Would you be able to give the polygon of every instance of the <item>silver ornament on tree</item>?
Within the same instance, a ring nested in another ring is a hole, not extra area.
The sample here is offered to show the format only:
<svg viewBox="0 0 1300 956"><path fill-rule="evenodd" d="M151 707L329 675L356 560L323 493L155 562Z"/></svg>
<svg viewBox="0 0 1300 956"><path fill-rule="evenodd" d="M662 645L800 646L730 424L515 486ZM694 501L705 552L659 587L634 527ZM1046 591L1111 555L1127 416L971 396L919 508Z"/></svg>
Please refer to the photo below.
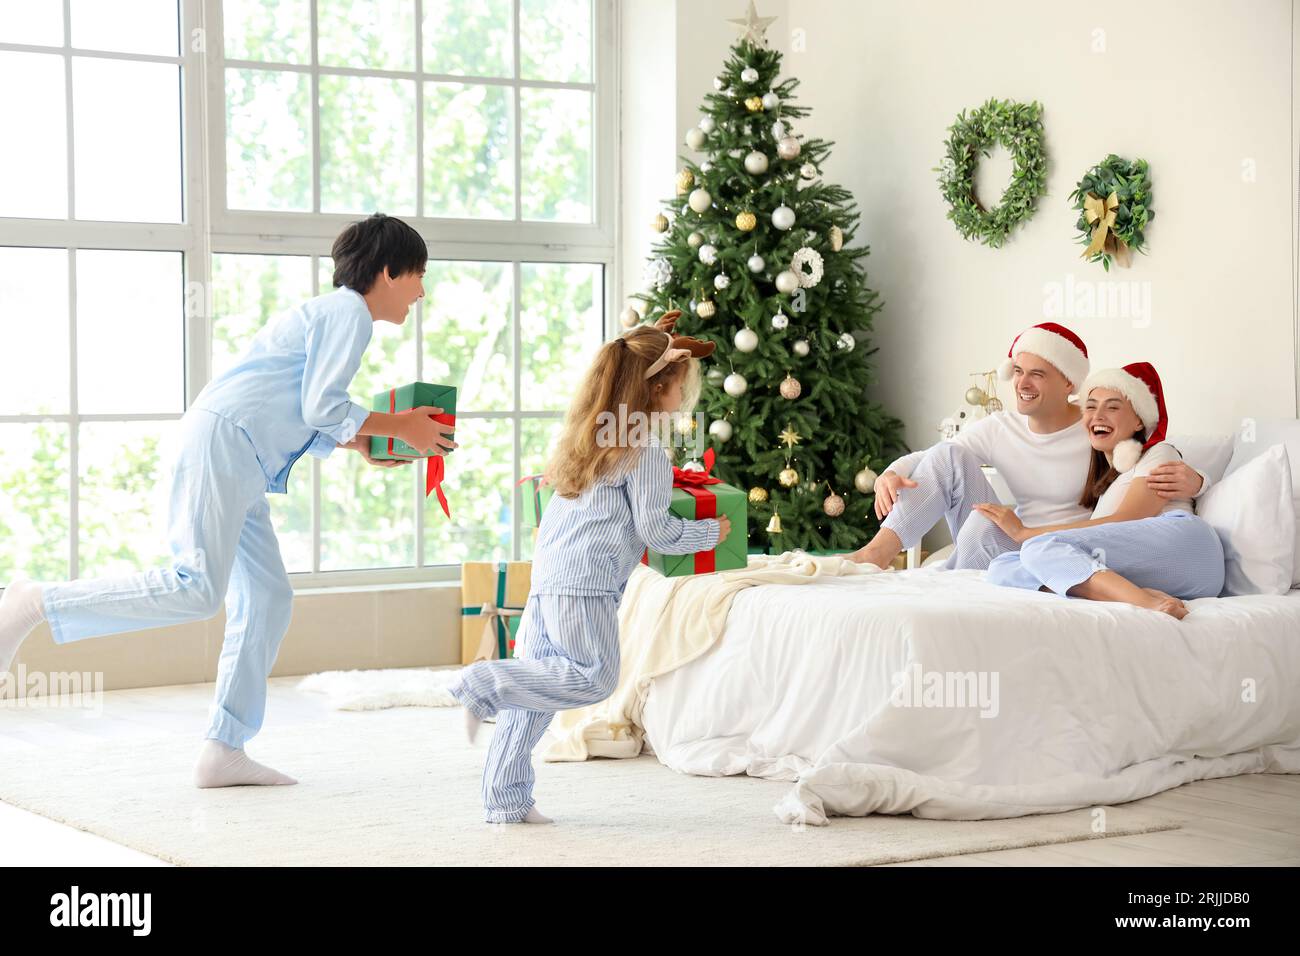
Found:
<svg viewBox="0 0 1300 956"><path fill-rule="evenodd" d="M783 312L777 312L773 317L771 321L773 328L779 331L787 328L789 323L788 317Z"/></svg>
<svg viewBox="0 0 1300 956"><path fill-rule="evenodd" d="M728 276L724 274L720 274L714 277L714 288L720 291L728 288L730 284L730 280Z"/></svg>
<svg viewBox="0 0 1300 956"><path fill-rule="evenodd" d="M778 140L777 147L777 152L779 157L784 160L792 160L798 157L801 151L801 146L797 138L790 136L785 136Z"/></svg>
<svg viewBox="0 0 1300 956"><path fill-rule="evenodd" d="M744 376L739 373L733 372L724 378L723 387L727 394L733 397L740 397L747 391L748 385L747 381Z"/></svg>
<svg viewBox="0 0 1300 956"><path fill-rule="evenodd" d="M741 82L750 83L756 82L759 78L759 73L755 68L747 67L741 71Z"/></svg>
<svg viewBox="0 0 1300 956"><path fill-rule="evenodd" d="M700 232L694 231L689 234L687 238L688 247L695 249L699 247L703 243L704 237Z"/></svg>
<svg viewBox="0 0 1300 956"><path fill-rule="evenodd" d="M708 383L714 386L721 386L725 377L722 369L715 365L709 369L705 376Z"/></svg>
<svg viewBox="0 0 1300 956"><path fill-rule="evenodd" d="M810 351L810 347L808 341L803 339L799 339L794 342L792 348L795 355L801 357L806 357Z"/></svg>
<svg viewBox="0 0 1300 956"><path fill-rule="evenodd" d="M775 284L778 291L784 294L791 294L800 287L800 282L798 276L792 271L787 269L780 272L775 278Z"/></svg>
<svg viewBox="0 0 1300 956"><path fill-rule="evenodd" d="M706 134L698 127L692 127L685 135L685 142L688 147L693 150L699 150L704 145L706 138Z"/></svg>
<svg viewBox="0 0 1300 956"><path fill-rule="evenodd" d="M861 494L869 494L873 492L878 475L868 467L863 469L856 473L854 480L855 487Z"/></svg>
<svg viewBox="0 0 1300 956"><path fill-rule="evenodd" d="M707 243L700 246L698 250L698 256L701 262L707 265L711 265L715 263L717 258L717 248L711 244Z"/></svg>
<svg viewBox="0 0 1300 956"><path fill-rule="evenodd" d="M720 92L726 89L725 81L720 77L715 77L713 80L713 85L715 90Z"/></svg>
<svg viewBox="0 0 1300 956"><path fill-rule="evenodd" d="M771 217L772 224L779 230L789 230L795 224L796 218L794 211L789 206L782 205L773 210Z"/></svg>
<svg viewBox="0 0 1300 956"><path fill-rule="evenodd" d="M747 267L751 273L761 273L765 267L765 259L756 253L749 258L747 262Z"/></svg>
<svg viewBox="0 0 1300 956"><path fill-rule="evenodd" d="M708 115L704 115L697 124L701 130L707 134L713 132L715 125L714 119Z"/></svg>
<svg viewBox="0 0 1300 956"><path fill-rule="evenodd" d="M620 315L620 321L622 326L626 329L630 329L640 323L641 319L641 315L635 307L629 306L624 309Z"/></svg>
<svg viewBox="0 0 1300 956"><path fill-rule="evenodd" d="M765 110L775 110L780 104L780 99L778 95L770 91L762 96L762 105Z"/></svg>
<svg viewBox="0 0 1300 956"><path fill-rule="evenodd" d="M800 177L808 181L817 177L817 171L815 167L812 163L804 163L800 169Z"/></svg>
<svg viewBox="0 0 1300 956"><path fill-rule="evenodd" d="M744 166L747 172L754 175L759 175L767 171L769 165L769 161L767 155L760 151L754 150L745 155L744 162Z"/></svg>
<svg viewBox="0 0 1300 956"><path fill-rule="evenodd" d="M723 420L714 420L709 427L709 435L719 442L724 443L731 439L733 433L733 427L730 422Z"/></svg>
<svg viewBox="0 0 1300 956"><path fill-rule="evenodd" d="M747 353L752 352L756 349L759 343L757 334L751 328L744 327L737 332L734 338L734 346L741 352Z"/></svg>
<svg viewBox="0 0 1300 956"><path fill-rule="evenodd" d="M770 131L773 139L778 141L789 134L789 126L783 121L779 119L773 123Z"/></svg>
<svg viewBox="0 0 1300 956"><path fill-rule="evenodd" d="M845 332L837 339L836 348L844 351L852 351L856 345L856 340L852 333Z"/></svg>
<svg viewBox="0 0 1300 956"><path fill-rule="evenodd" d="M691 209L697 213L704 213L709 209L712 203L712 198L710 193L705 189L701 187L695 189L689 194L688 203Z"/></svg>

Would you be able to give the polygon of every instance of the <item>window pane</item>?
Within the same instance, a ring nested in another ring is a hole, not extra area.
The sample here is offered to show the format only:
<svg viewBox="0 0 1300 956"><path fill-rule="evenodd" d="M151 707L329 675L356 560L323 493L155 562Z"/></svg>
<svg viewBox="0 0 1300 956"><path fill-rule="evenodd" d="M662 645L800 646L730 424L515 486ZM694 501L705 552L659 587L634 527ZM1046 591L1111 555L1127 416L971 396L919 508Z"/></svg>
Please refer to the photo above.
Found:
<svg viewBox="0 0 1300 956"><path fill-rule="evenodd" d="M23 345L0 348L0 415L68 413L68 262L66 250L15 248L0 248L0 341Z"/></svg>
<svg viewBox="0 0 1300 956"><path fill-rule="evenodd" d="M450 520L443 513L435 494L425 499L425 562L432 565L457 563L467 560L509 559L511 552L510 544L513 460L513 422L509 419L458 418L456 439L460 446L446 458L446 476L444 486L451 512Z"/></svg>
<svg viewBox="0 0 1300 956"><path fill-rule="evenodd" d="M0 42L21 44L63 46L63 0L0 0Z"/></svg>
<svg viewBox="0 0 1300 956"><path fill-rule="evenodd" d="M228 254L215 254L212 258L213 271L212 324L212 372L213 378L230 368L247 348L258 331L271 319L311 298L311 257Z"/></svg>
<svg viewBox="0 0 1300 956"><path fill-rule="evenodd" d="M73 48L169 56L178 56L178 0L71 0L71 35Z"/></svg>
<svg viewBox="0 0 1300 956"><path fill-rule="evenodd" d="M65 218L68 212L67 147L64 61L60 55L0 52L0 129L23 131L24 148L12 142L0 149L0 217Z"/></svg>
<svg viewBox="0 0 1300 956"><path fill-rule="evenodd" d="M521 267L520 315L521 341L529 343L523 357L521 372L521 407L526 410L563 410L567 407L577 385L603 341L603 307L602 268L599 264L539 264L523 263Z"/></svg>
<svg viewBox="0 0 1300 956"><path fill-rule="evenodd" d="M312 469L314 458L303 456L294 466L288 481L287 495L268 495L272 522L286 569L290 573L312 571Z"/></svg>
<svg viewBox="0 0 1300 956"><path fill-rule="evenodd" d="M310 64L310 0L225 0L222 8L225 52L227 59L302 64Z"/></svg>
<svg viewBox="0 0 1300 956"><path fill-rule="evenodd" d="M563 418L539 419L521 419L521 475L538 474L543 471L551 449L559 437L563 422ZM534 540L533 529L524 522L521 528L521 560L530 560L534 553ZM521 500L516 494L516 504L521 505Z"/></svg>
<svg viewBox="0 0 1300 956"><path fill-rule="evenodd" d="M457 385L457 412L511 410L513 405L511 264L503 262L430 261L427 265L424 283L426 294L423 301L424 377L429 382Z"/></svg>
<svg viewBox="0 0 1300 956"><path fill-rule="evenodd" d="M397 215L414 213L417 172L415 160L415 99L413 82L380 78L321 75L320 79L321 115L321 210L327 212L366 214L378 211Z"/></svg>
<svg viewBox="0 0 1300 956"><path fill-rule="evenodd" d="M423 7L423 21L422 34L424 46L423 68L426 73L502 77L513 77L513 56L511 26L511 0L425 0Z"/></svg>
<svg viewBox="0 0 1300 956"><path fill-rule="evenodd" d="M514 211L511 91L508 87L428 82L425 89L424 176L426 216L468 218L514 218Z"/></svg>
<svg viewBox="0 0 1300 956"><path fill-rule="evenodd" d="M312 202L310 77L296 73L230 69L226 71L226 185L228 209L310 211Z"/></svg>
<svg viewBox="0 0 1300 956"><path fill-rule="evenodd" d="M414 484L416 477L423 481L424 462L387 469L369 465L360 455L349 451L337 450L321 464L321 570L338 570L413 566L415 545Z"/></svg>
<svg viewBox="0 0 1300 956"><path fill-rule="evenodd" d="M76 255L77 305L78 399L81 411L94 414L166 413L183 411L183 301L182 254L174 252L79 250Z"/></svg>
<svg viewBox="0 0 1300 956"><path fill-rule="evenodd" d="M80 428L79 459L78 545L79 577L124 574L161 565L169 559L166 536L167 504L178 422L105 422L83 423Z"/></svg>
<svg viewBox="0 0 1300 956"><path fill-rule="evenodd" d="M592 222L592 140L591 129L592 95L586 91L524 88L520 90L522 150L522 214L525 219L571 222Z"/></svg>
<svg viewBox="0 0 1300 956"><path fill-rule="evenodd" d="M414 3L410 0L318 0L317 7L319 60L322 65L351 67L373 70L414 70Z"/></svg>
<svg viewBox="0 0 1300 956"><path fill-rule="evenodd" d="M69 506L69 425L43 421L36 424L0 424L0 585L18 576L37 580L62 580L68 578Z"/></svg>
<svg viewBox="0 0 1300 956"><path fill-rule="evenodd" d="M78 219L166 222L181 222L180 70L176 65L78 57L73 59L74 151L76 181L75 212Z"/></svg>
<svg viewBox="0 0 1300 956"><path fill-rule="evenodd" d="M520 0L521 77L528 79L537 79L561 82L590 82L592 74L592 12L590 0Z"/></svg>

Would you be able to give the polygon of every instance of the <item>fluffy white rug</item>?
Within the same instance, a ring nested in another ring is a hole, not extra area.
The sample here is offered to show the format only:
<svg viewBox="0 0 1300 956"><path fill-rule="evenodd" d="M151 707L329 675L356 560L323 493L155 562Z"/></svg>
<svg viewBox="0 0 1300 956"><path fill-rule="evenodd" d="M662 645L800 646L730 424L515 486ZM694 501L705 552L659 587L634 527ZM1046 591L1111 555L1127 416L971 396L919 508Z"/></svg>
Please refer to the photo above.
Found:
<svg viewBox="0 0 1300 956"><path fill-rule="evenodd" d="M297 686L301 690L322 695L335 709L358 711L410 706L431 707L454 707L460 704L446 689L459 675L461 667L438 669L394 669L331 671L317 673L302 679Z"/></svg>

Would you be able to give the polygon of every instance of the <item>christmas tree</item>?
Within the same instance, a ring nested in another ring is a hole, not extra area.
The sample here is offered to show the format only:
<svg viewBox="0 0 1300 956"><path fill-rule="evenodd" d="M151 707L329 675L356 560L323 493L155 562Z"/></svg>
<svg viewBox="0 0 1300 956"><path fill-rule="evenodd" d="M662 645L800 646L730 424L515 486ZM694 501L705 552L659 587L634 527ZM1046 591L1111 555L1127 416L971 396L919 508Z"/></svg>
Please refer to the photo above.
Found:
<svg viewBox="0 0 1300 956"><path fill-rule="evenodd" d="M700 400L716 457L713 473L730 484L749 490L750 544L772 551L857 549L877 530L871 496L875 475L901 452L901 423L865 396L874 379L868 336L880 303L866 282L866 246L850 247L860 217L847 189L822 182L820 171L833 143L818 138L802 139L790 125L810 112L792 103L798 80L777 80L782 56L768 47L762 32L773 18L758 19L751 4L744 31L705 100L699 125L688 132L685 145L707 157L698 163L684 157L673 198L651 224L664 234L646 265L645 313L651 317L675 307L684 310L677 331L717 343ZM629 309L623 324L636 323L640 315Z"/></svg>

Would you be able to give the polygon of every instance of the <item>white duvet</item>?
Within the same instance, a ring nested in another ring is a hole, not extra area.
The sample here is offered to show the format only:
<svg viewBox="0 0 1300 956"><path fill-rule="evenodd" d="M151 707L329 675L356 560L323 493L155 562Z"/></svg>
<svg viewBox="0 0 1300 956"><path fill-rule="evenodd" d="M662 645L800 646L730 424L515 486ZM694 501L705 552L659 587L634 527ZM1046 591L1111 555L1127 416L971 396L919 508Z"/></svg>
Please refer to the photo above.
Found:
<svg viewBox="0 0 1300 956"><path fill-rule="evenodd" d="M736 595L722 640L694 662L654 680L642 714L648 745L665 765L686 774L741 774L795 781L775 811L784 822L826 823L826 816L901 813L940 819L1000 818L1127 802L1197 779L1253 772L1300 773L1300 590L1287 595L1196 600L1183 622L1155 612L988 585L980 572L921 569L799 586L761 586Z"/></svg>

